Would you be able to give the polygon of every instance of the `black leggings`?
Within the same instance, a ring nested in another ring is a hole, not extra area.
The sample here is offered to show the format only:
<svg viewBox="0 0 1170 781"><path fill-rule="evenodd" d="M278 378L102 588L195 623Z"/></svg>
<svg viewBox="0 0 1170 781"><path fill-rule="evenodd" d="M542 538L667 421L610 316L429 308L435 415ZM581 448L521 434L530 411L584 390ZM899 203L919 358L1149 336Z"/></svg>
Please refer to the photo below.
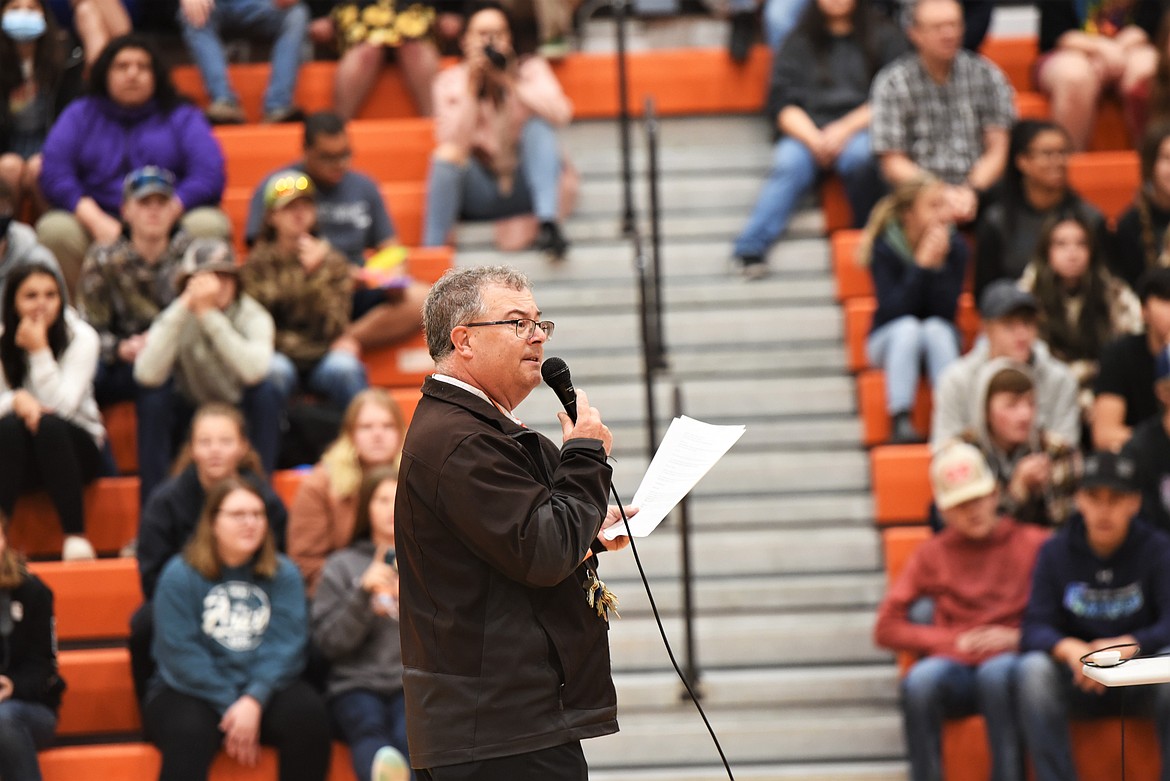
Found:
<svg viewBox="0 0 1170 781"><path fill-rule="evenodd" d="M182 693L165 686L147 700L143 717L145 736L158 747L163 758L158 781L205 781L225 735L217 728L221 717L208 701ZM306 683L297 679L286 688L276 691L263 711L260 729L260 743L278 749L279 781L324 781L330 765L331 739L329 717L323 701Z"/></svg>
<svg viewBox="0 0 1170 781"><path fill-rule="evenodd" d="M0 418L0 510L10 519L18 497L42 487L48 493L66 535L84 535L84 486L95 478L100 468L101 454L91 435L78 426L53 414L42 414L36 433L30 432L23 420L13 413Z"/></svg>

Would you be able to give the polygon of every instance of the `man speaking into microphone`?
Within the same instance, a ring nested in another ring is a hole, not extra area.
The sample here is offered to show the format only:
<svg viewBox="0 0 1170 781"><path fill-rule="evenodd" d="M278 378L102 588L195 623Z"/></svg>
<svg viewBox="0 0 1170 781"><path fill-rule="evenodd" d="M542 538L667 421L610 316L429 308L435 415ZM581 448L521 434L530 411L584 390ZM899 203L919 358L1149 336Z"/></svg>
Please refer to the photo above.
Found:
<svg viewBox="0 0 1170 781"><path fill-rule="evenodd" d="M403 676L411 764L424 781L584 781L589 774L579 741L617 731L616 696L611 674L607 630L612 597L596 575L597 553L627 546L628 537L606 542L599 532L620 519L616 508L607 509L612 435L582 391L576 391L577 421L559 412L564 444L560 446L522 424L512 412L540 383L544 346L554 331L553 322L543 321L525 276L509 267L497 266L450 271L434 285L424 305L424 328L437 372L426 380L404 443L395 512L400 585Z"/></svg>

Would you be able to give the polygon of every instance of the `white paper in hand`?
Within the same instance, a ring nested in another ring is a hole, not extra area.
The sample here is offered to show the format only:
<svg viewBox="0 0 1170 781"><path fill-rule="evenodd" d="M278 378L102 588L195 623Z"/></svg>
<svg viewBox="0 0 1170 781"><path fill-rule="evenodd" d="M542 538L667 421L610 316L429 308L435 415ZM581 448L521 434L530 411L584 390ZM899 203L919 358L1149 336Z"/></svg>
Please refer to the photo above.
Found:
<svg viewBox="0 0 1170 781"><path fill-rule="evenodd" d="M644 537L650 534L675 506L742 436L746 429L741 425L712 425L684 416L674 419L655 454L631 503L640 510L629 522L630 531L634 537ZM625 523L617 523L605 530L604 537L611 540L626 533Z"/></svg>

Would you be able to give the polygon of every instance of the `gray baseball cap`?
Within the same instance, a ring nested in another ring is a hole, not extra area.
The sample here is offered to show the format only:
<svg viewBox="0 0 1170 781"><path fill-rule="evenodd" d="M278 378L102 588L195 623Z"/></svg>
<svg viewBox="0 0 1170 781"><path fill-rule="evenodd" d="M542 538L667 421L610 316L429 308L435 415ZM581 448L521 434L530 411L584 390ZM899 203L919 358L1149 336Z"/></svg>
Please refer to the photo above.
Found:
<svg viewBox="0 0 1170 781"><path fill-rule="evenodd" d="M979 301L979 314L985 320L993 320L1003 318L1013 314L1025 312L1035 315L1039 310L1038 303L1032 294L1018 288L1012 280L1000 279L989 284L984 290Z"/></svg>

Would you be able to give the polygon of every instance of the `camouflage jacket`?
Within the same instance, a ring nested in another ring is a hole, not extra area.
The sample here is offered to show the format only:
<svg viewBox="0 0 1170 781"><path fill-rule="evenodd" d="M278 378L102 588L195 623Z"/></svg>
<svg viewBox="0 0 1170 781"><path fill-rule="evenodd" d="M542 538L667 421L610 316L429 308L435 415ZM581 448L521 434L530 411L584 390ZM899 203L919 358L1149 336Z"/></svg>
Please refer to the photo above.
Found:
<svg viewBox="0 0 1170 781"><path fill-rule="evenodd" d="M242 269L241 276L244 291L263 305L273 315L276 331L275 348L294 362L300 370L308 369L327 353L332 342L343 334L350 324L353 283L350 273L351 267L343 254L331 247L320 266L308 275L296 256L282 253L274 243L260 241L254 247Z"/></svg>
<svg viewBox="0 0 1170 781"><path fill-rule="evenodd" d="M191 240L184 232L175 233L168 248L157 262L150 264L134 248L128 238L122 237L113 245L102 247L92 246L85 257L78 286L77 309L99 334L101 360L108 365L118 361L117 350L119 342L127 338L147 331L155 317L176 298L174 283L175 273Z"/></svg>

